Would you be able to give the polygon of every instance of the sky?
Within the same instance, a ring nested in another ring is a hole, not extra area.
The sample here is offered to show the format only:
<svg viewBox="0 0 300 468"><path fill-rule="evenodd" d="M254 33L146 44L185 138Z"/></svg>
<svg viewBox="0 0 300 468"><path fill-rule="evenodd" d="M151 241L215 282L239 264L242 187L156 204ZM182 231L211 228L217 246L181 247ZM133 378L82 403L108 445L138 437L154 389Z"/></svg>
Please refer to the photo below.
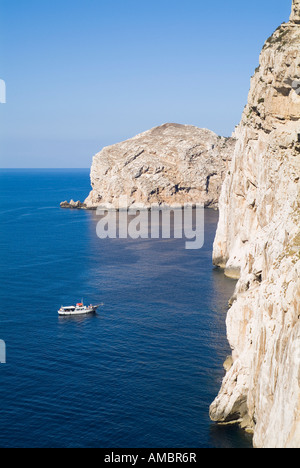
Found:
<svg viewBox="0 0 300 468"><path fill-rule="evenodd" d="M0 78L6 82L6 104L0 104L0 168L90 168L93 155L104 147L127 139L156 126L169 122L173 122L207 128L223 136L230 136L241 117L250 87L250 79L258 65L260 51L265 41L282 22L288 21L292 0L227 0L150 0L0 0Z"/></svg>

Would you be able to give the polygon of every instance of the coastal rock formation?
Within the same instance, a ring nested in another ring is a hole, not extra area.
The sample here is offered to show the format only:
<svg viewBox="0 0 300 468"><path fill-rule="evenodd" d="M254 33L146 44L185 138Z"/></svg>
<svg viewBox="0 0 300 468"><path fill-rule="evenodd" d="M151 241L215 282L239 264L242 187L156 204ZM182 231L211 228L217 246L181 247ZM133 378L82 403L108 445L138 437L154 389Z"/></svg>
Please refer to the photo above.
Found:
<svg viewBox="0 0 300 468"><path fill-rule="evenodd" d="M252 79L248 102L239 125L234 133L237 143L230 171L226 176L220 199L220 218L214 246L214 264L225 269L227 275L239 279L227 318L228 339L232 348L232 364L226 367L227 372L218 396L211 406L210 415L214 421L223 422L239 421L245 427L254 433L254 446L265 448L300 447L300 229L300 194L299 190L300 166L300 0L294 0L290 22L281 25L267 41L260 56L260 65Z"/></svg>
<svg viewBox="0 0 300 468"><path fill-rule="evenodd" d="M60 207L66 209L86 209L86 205L83 203L79 201L75 202L76 201L72 200L69 202L67 201L61 202Z"/></svg>
<svg viewBox="0 0 300 468"><path fill-rule="evenodd" d="M93 189L84 203L89 209L109 204L115 208L119 208L119 198L127 196L128 206L135 205L148 208L153 204L183 205L185 203L202 203L207 207L217 208L222 184L235 147L235 139L219 137L211 131L190 126L175 124L164 124L124 142L105 148L94 157L91 172L91 182Z"/></svg>

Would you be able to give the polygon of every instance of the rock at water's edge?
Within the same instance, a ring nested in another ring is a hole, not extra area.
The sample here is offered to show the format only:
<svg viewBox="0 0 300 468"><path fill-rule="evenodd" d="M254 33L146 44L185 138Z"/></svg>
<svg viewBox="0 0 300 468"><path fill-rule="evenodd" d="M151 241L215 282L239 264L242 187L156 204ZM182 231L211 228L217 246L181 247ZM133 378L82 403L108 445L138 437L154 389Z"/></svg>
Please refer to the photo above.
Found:
<svg viewBox="0 0 300 468"><path fill-rule="evenodd" d="M65 201L60 204L61 209L62 208L67 209L86 209L86 205L83 203L79 201L75 202L74 200L69 201L71 202Z"/></svg>

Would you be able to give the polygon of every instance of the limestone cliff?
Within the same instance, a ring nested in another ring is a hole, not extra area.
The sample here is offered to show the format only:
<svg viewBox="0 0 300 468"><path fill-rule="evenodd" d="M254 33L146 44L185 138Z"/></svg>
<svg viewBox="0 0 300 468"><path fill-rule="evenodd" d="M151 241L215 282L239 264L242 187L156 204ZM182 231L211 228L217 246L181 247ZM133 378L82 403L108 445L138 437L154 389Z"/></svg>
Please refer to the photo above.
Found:
<svg viewBox="0 0 300 468"><path fill-rule="evenodd" d="M110 204L117 208L120 196L126 195L129 205L138 205L148 208L152 204L182 205L186 203L202 203L207 207L217 207L222 184L235 147L235 140L231 138L221 138L211 131L190 126L175 124L164 124L124 142L105 148L94 157L91 172L91 182L93 189L89 196L83 204L88 208L94 208L100 205Z"/></svg>
<svg viewBox="0 0 300 468"><path fill-rule="evenodd" d="M214 246L214 264L224 268L226 274L239 279L227 318L228 339L232 348L232 366L228 368L219 395L210 407L211 419L221 422L239 421L254 433L254 446L259 447L300 447L300 222L300 200L299 193L300 157L300 0L294 0L289 23L281 25L267 41L260 56L260 65L252 79L248 102L239 125L235 132L237 143L230 170L225 179L220 199L220 218Z"/></svg>

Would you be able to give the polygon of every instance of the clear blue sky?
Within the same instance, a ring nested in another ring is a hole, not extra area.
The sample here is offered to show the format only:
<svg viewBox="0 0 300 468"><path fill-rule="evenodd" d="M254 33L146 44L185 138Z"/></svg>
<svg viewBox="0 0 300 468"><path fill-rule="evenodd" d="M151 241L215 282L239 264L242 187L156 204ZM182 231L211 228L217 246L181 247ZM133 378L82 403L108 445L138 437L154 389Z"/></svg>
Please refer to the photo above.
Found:
<svg viewBox="0 0 300 468"><path fill-rule="evenodd" d="M7 82L7 104L0 104L0 167L89 167L94 154L107 145L121 141L165 122L175 122L208 128L221 135L228 136L239 122L249 89L250 78L258 64L258 57L264 42L278 26L289 18L292 0L204 0L0 0L0 77Z"/></svg>

